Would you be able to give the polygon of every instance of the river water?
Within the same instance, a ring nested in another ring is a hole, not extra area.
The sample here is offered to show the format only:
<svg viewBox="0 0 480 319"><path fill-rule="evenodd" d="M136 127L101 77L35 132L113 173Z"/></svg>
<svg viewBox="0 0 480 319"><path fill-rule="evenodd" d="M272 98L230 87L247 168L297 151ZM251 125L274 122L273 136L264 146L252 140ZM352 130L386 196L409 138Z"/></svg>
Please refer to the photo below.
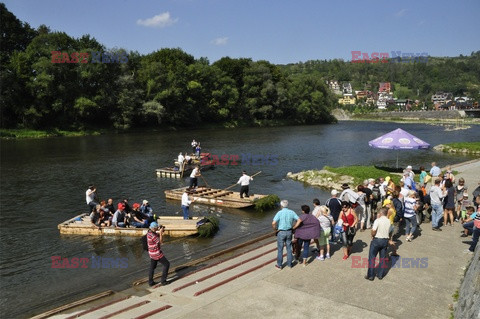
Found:
<svg viewBox="0 0 480 319"><path fill-rule="evenodd" d="M479 126L464 130L446 132L442 127L422 124L403 124L372 122L342 122L334 125L202 130L138 133L80 137L14 140L1 140L0 256L1 284L0 306L5 317L24 317L58 306L67 302L110 289L115 290L129 287L134 280L148 276L148 256L143 251L138 238L96 237L76 235L60 235L56 225L86 211L85 192L90 183L96 183L100 199L113 198L116 202L125 197L132 203L148 199L157 215L181 215L179 202L165 201L164 190L184 186L188 181L156 178L155 169L171 164L180 151L187 151L193 138L201 142L203 150L218 155L239 155L240 165L219 166L203 174L207 182L217 188L224 188L236 182L244 168L251 174L262 171L253 181L250 188L253 193L275 194L290 201L290 207L298 212L301 204L310 204L315 196L324 202L329 196L328 192L285 179L286 173L328 166L383 164L394 166L398 153L400 166L410 165L430 167L430 162L435 159L441 166L473 159L469 156L443 154L433 151L400 151L376 150L368 147L368 141L399 127L429 142L432 146L442 143L480 140ZM213 208L196 204L191 207L192 216L214 214L220 219L220 231L211 239L186 238L170 240L163 247L166 255L175 266L247 240L269 231L275 210L259 213L252 210ZM107 269L91 268L53 269L51 256L60 256L64 258L83 257L128 258L128 267ZM271 160L258 160L254 163L245 161L248 155Z"/></svg>

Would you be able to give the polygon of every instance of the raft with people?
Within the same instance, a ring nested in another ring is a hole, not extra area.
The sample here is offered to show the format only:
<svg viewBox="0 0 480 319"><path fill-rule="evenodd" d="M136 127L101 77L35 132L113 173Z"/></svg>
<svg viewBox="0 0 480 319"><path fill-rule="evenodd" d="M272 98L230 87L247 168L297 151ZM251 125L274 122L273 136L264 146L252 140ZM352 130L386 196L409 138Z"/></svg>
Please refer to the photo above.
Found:
<svg viewBox="0 0 480 319"><path fill-rule="evenodd" d="M246 208L254 206L257 200L267 197L267 195L256 194L241 198L240 192L231 191L227 189L217 189L203 186L190 191L190 194L194 202L202 204L235 208ZM173 200L181 200L183 194L189 187L184 187L165 191L166 198Z"/></svg>
<svg viewBox="0 0 480 319"><path fill-rule="evenodd" d="M193 154L185 156L189 159L182 163L179 163L177 159L174 162L174 166L164 167L156 170L157 177L172 178L182 178L189 175L196 166L200 166L200 170L203 171L215 168L214 162L209 158L211 153L201 153L199 157L197 157Z"/></svg>
<svg viewBox="0 0 480 319"><path fill-rule="evenodd" d="M74 217L58 225L58 228L61 234L95 235L98 236L104 235L123 236L142 236L146 234L148 230L148 228L98 226L93 224L88 214L84 213ZM159 216L156 220L158 224L165 227L164 235L172 237L181 237L195 235L199 233L199 228L210 222L210 221L197 217L192 217L189 219L183 219L182 217L174 216Z"/></svg>

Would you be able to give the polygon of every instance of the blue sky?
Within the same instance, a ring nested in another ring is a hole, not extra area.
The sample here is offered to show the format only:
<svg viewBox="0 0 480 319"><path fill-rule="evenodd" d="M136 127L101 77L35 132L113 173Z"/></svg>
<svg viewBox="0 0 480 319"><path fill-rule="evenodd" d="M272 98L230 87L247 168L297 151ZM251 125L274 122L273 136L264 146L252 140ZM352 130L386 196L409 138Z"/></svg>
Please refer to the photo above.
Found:
<svg viewBox="0 0 480 319"><path fill-rule="evenodd" d="M0 0L21 20L27 22L34 27L44 24L57 31L63 31L76 38L88 33L108 48L118 47L146 54L165 47L179 47L196 58L207 57L211 63L225 56L234 58L247 57L257 61L263 59L278 64L284 64L310 60L339 58L351 60L351 50L370 53L398 51L416 53L426 52L432 56L448 56L469 55L473 51L480 50L480 0L397 1L379 0L374 1L266 0L98 0L63 1L53 0Z"/></svg>

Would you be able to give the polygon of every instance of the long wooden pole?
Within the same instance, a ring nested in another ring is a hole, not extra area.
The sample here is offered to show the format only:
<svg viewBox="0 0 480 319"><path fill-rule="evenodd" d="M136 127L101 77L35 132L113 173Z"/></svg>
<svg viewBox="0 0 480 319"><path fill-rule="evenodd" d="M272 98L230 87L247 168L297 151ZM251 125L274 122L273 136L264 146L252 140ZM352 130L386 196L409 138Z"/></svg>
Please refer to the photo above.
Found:
<svg viewBox="0 0 480 319"><path fill-rule="evenodd" d="M185 169L185 158L181 164L180 163L181 167L180 168L182 169L181 174L181 179L183 179L183 177Z"/></svg>
<svg viewBox="0 0 480 319"><path fill-rule="evenodd" d="M207 187L210 187L204 178L203 175L200 175L202 179Z"/></svg>
<svg viewBox="0 0 480 319"><path fill-rule="evenodd" d="M227 190L235 186L236 185L238 184L236 183L234 184L233 184L230 186L222 190L223 191ZM260 171L251 176L249 177L253 177L252 178L257 175L261 173L263 171Z"/></svg>

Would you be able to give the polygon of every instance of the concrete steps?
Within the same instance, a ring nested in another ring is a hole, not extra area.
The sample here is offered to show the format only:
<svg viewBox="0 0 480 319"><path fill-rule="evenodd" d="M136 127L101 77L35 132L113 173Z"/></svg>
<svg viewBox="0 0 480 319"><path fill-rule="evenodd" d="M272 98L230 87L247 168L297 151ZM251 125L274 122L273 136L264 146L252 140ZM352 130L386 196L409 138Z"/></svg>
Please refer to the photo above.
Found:
<svg viewBox="0 0 480 319"><path fill-rule="evenodd" d="M152 287L144 285L139 288L148 292L143 296L130 295L126 296L115 295L108 301L95 304L88 304L52 317L60 319L83 318L87 319L94 318L171 318L183 316L201 307L224 297L241 288L278 271L274 266L277 254L276 241L269 240L256 246L252 246L242 253L237 253L228 258L188 273L178 278L169 279L169 284L165 286L159 285Z"/></svg>

